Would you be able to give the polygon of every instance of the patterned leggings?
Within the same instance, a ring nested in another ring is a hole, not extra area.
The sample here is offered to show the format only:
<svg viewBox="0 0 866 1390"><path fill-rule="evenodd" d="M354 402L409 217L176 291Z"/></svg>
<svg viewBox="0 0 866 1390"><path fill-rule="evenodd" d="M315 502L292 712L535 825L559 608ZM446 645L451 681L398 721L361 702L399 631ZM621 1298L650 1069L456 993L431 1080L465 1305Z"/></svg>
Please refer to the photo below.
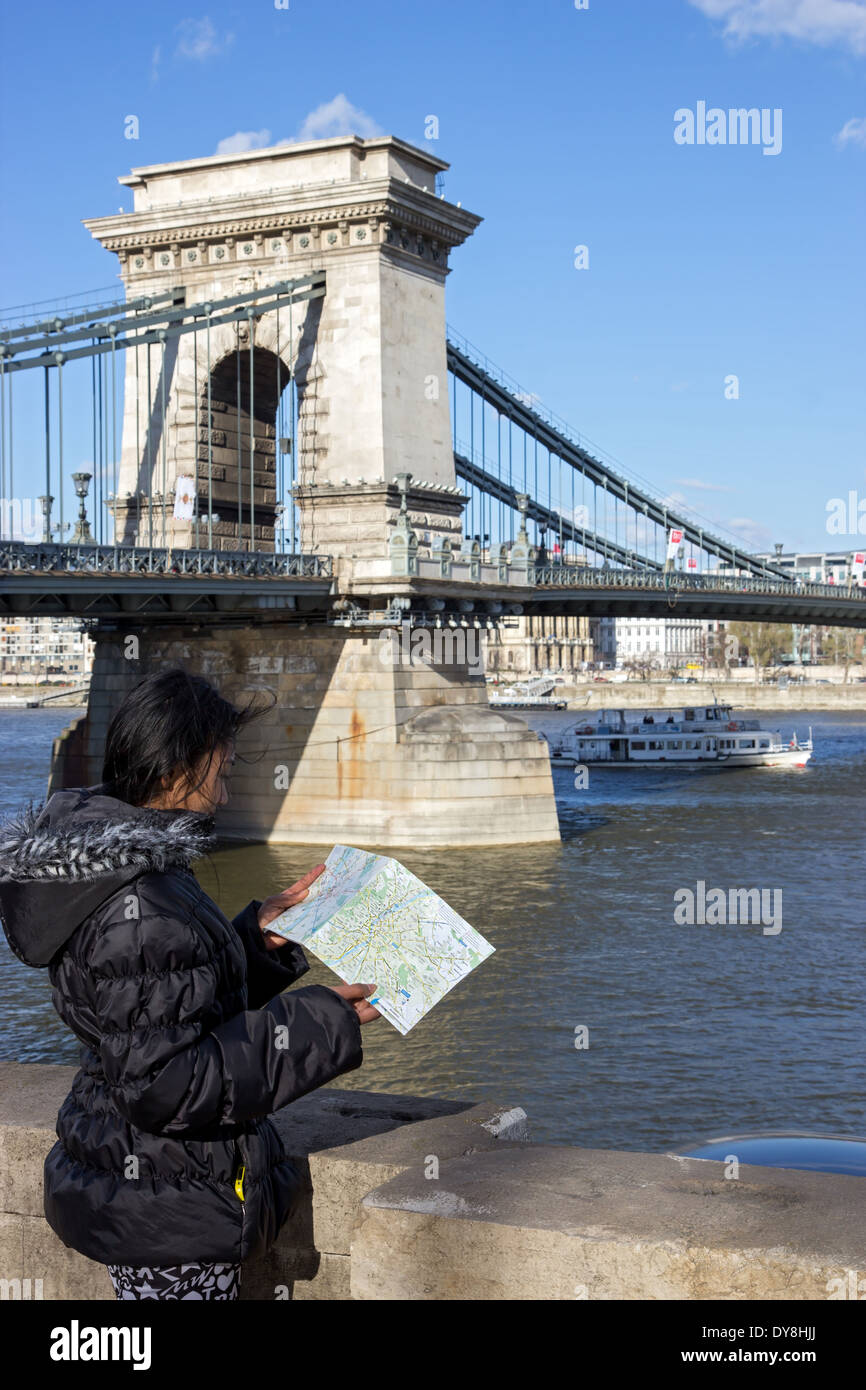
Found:
<svg viewBox="0 0 866 1390"><path fill-rule="evenodd" d="M107 1265L118 1300L237 1300L239 1295L240 1264L184 1264L168 1267L139 1267Z"/></svg>

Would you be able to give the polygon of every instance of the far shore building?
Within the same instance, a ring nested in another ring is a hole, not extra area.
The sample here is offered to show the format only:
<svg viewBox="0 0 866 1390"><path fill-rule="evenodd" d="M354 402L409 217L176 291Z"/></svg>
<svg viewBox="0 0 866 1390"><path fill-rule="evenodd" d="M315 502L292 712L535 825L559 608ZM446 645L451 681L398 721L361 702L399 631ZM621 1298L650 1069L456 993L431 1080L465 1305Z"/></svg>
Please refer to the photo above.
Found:
<svg viewBox="0 0 866 1390"><path fill-rule="evenodd" d="M523 615L516 619L513 626L501 626L488 633L485 642L485 670L488 675L500 674L523 679L550 671L567 675L587 670L593 663L593 644L590 621L586 616L567 614Z"/></svg>
<svg viewBox="0 0 866 1390"><path fill-rule="evenodd" d="M79 619L40 615L36 617L0 616L0 684L33 684L45 681L61 684L88 681L92 669L94 644Z"/></svg>
<svg viewBox="0 0 866 1390"><path fill-rule="evenodd" d="M854 550L830 552L784 552L780 554L760 553L756 558L773 564L789 572L791 578L811 582L838 584L848 584L850 576Z"/></svg>
<svg viewBox="0 0 866 1390"><path fill-rule="evenodd" d="M596 664L604 669L641 668L665 674L672 670L699 669L718 663L717 653L724 643L724 624L711 620L692 618L677 618L665 619L643 616L600 618L596 620L595 645Z"/></svg>

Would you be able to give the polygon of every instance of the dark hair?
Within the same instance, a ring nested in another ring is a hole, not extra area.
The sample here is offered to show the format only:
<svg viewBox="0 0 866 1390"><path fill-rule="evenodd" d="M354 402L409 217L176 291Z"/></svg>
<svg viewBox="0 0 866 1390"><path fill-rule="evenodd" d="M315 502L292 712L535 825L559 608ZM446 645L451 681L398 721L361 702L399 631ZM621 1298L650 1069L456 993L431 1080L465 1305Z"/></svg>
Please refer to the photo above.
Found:
<svg viewBox="0 0 866 1390"><path fill-rule="evenodd" d="M185 778L189 792L196 790L196 772L202 759L207 759L206 768L217 749L233 741L240 730L263 710L251 703L239 710L204 679L176 667L144 678L127 694L110 722L106 740L102 779L113 796L136 806L144 805L163 789L163 779Z"/></svg>

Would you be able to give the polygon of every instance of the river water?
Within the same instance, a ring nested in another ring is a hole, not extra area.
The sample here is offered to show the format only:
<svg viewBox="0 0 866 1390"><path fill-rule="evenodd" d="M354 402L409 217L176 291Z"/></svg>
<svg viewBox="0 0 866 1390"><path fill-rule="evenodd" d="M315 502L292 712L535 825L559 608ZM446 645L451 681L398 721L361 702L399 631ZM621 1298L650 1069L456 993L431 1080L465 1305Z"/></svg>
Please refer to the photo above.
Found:
<svg viewBox="0 0 866 1390"><path fill-rule="evenodd" d="M863 890L866 720L862 714L796 714L797 730L814 727L816 754L806 770L758 769L711 773L594 771L588 789L575 791L570 770L554 770L563 839L560 844L489 849L399 851L399 857L495 945L497 951L404 1039L384 1019L364 1027L364 1067L335 1083L346 1087L493 1101L527 1110L535 1140L656 1151L679 1141L757 1129L798 1128L866 1137L866 919ZM46 972L23 967L0 937L0 1058L75 1063L79 1046L53 1012ZM287 885L325 857L325 849L254 845L226 848L198 866L199 877L228 913ZM75 716L76 710L0 711L0 813L43 796L52 738ZM674 893L701 880L709 887L782 890L782 930L774 935L757 925L677 925ZM761 716L765 726L791 731L791 715ZM316 962L303 983L335 982Z"/></svg>

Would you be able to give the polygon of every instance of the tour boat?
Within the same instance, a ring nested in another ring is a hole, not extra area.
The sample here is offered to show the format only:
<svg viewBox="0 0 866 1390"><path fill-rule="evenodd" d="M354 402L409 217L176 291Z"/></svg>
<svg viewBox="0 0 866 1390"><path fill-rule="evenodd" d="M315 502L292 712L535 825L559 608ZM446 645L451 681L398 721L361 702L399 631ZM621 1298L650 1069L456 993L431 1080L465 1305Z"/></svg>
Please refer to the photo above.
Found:
<svg viewBox="0 0 866 1390"><path fill-rule="evenodd" d="M795 731L788 742L780 731L763 729L759 720L734 717L731 705L717 703L674 710L654 710L612 709L599 711L595 722L586 719L561 731L538 730L549 745L551 762L555 766L589 765L616 768L646 767L713 768L806 766L813 751L812 730L807 740L800 740Z"/></svg>

